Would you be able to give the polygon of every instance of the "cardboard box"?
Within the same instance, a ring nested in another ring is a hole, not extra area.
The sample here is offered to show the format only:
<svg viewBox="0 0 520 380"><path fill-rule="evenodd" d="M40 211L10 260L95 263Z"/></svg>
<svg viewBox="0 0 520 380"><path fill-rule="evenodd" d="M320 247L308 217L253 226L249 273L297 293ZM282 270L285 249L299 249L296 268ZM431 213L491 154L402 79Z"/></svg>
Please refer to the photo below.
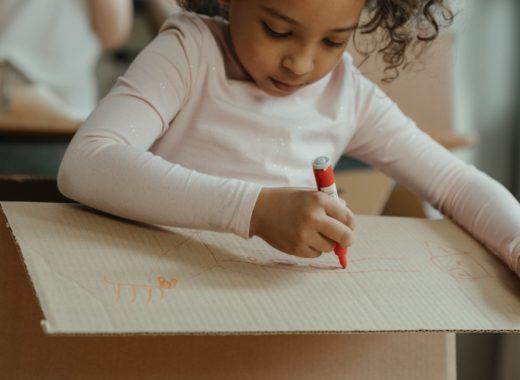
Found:
<svg viewBox="0 0 520 380"><path fill-rule="evenodd" d="M145 334L140 336L124 334L61 335L55 336L44 335L40 323L43 317L14 242L4 222L0 231L0 252L2 264L0 268L0 335L0 372L10 379L52 379L63 378L86 379L140 379L144 378L221 379L314 379L319 378L342 379L346 378L361 379L455 379L454 357L455 343L453 334L414 333L342 334L292 334L236 335L161 335Z"/></svg>
<svg viewBox="0 0 520 380"><path fill-rule="evenodd" d="M361 217L358 226L358 243L350 251L349 271L337 270L334 256L326 255L311 262L299 259L289 262L258 240L244 241L233 236L201 231L155 228L113 218L76 205L68 204L1 202L9 224L1 223L0 244L2 257L0 305L10 305L1 309L1 371L11 378L87 378L288 379L343 378L366 379L455 379L454 336L446 331L518 331L520 327L520 303L517 279L498 261L451 222L398 218ZM10 230L14 233L37 295L32 291ZM44 335L38 325L42 324L49 336Z"/></svg>
<svg viewBox="0 0 520 380"><path fill-rule="evenodd" d="M386 65L378 54L373 54L367 59L355 49L353 44L350 44L348 49L360 71L367 77L383 89L420 128L430 134L453 133L453 91L452 87L453 51L453 36L448 33L443 33L439 37L423 55L420 62L415 62L415 70L400 70L398 78L389 83L382 81L387 75L392 75L392 72L384 73ZM366 43L360 35L356 37L363 40L357 44L363 49Z"/></svg>
<svg viewBox="0 0 520 380"><path fill-rule="evenodd" d="M412 192L403 186L397 185L393 189L386 202L382 211L382 215L393 216L401 216L423 218L427 217L425 209L425 202L422 200Z"/></svg>
<svg viewBox="0 0 520 380"><path fill-rule="evenodd" d="M339 171L334 174L339 196L346 201L347 205L355 214L364 215L381 215L392 193L394 186L394 181L380 172L372 169L360 169L356 170Z"/></svg>
<svg viewBox="0 0 520 380"><path fill-rule="evenodd" d="M385 65L379 55L373 54L367 59L350 44L348 50L353 57L355 63L363 74L383 89L388 96L396 102L406 115L416 122L419 128L426 132L446 148L451 149L471 146L477 143L479 137L473 133L461 133L455 129L453 119L453 68L454 36L449 32L443 32L415 63L413 67L406 70L400 70L399 77L390 83L382 82L386 75L384 71ZM363 48L366 43L361 35L357 35L359 46Z"/></svg>
<svg viewBox="0 0 520 380"><path fill-rule="evenodd" d="M319 334L297 335L141 335L46 336L40 327L42 315L18 253L3 222L0 231L0 339L0 372L3 378L12 380L25 379L53 380L58 379L111 379L227 379L339 379L454 379L454 340L452 334L389 334L323 335Z"/></svg>

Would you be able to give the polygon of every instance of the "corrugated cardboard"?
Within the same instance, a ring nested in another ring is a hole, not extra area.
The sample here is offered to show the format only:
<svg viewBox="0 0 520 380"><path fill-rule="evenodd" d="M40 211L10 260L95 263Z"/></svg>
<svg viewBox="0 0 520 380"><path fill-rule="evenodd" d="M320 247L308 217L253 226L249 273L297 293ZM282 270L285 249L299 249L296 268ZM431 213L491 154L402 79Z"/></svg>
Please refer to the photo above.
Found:
<svg viewBox="0 0 520 380"><path fill-rule="evenodd" d="M383 208L382 214L388 216L402 216L422 218L426 217L425 206L425 202L405 187L398 185L394 187Z"/></svg>
<svg viewBox="0 0 520 380"><path fill-rule="evenodd" d="M455 380L455 342L453 334L419 333L336 334L276 335L196 335L168 335L124 336L120 335L58 336L45 336L39 326L42 315L14 243L4 220L0 227L0 342L0 374L7 379L53 379L70 378L79 379L247 379L351 379L362 380L389 379Z"/></svg>
<svg viewBox="0 0 520 380"><path fill-rule="evenodd" d="M359 169L355 170L347 170L335 172L335 180L339 195L347 204L353 213L363 215L380 215L385 207L394 187L394 181L387 176L376 170L370 169Z"/></svg>
<svg viewBox="0 0 520 380"><path fill-rule="evenodd" d="M259 239L244 240L232 235L201 231L145 226L102 215L77 205L64 204L4 202L2 207L22 253L45 316L44 327L51 334L147 333L202 334L312 333L390 331L520 331L520 287L517 278L498 260L464 232L448 220L436 220L359 216L357 220L357 243L350 249L348 270L339 269L336 256L329 254L312 260L289 257L275 250Z"/></svg>

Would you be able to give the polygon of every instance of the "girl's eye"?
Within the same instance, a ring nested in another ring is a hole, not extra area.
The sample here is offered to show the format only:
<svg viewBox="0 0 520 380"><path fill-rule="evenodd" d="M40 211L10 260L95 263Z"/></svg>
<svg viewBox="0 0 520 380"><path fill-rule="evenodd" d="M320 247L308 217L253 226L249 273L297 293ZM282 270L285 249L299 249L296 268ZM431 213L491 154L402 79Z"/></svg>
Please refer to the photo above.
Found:
<svg viewBox="0 0 520 380"><path fill-rule="evenodd" d="M346 45L347 41L337 42L335 42L329 39L324 39L323 42L326 45L330 47L337 48L342 48Z"/></svg>
<svg viewBox="0 0 520 380"><path fill-rule="evenodd" d="M287 37L291 35L291 32L287 32L283 33L278 32L272 29L267 23L263 22L262 21L262 25L266 33L270 36L274 38L283 38Z"/></svg>

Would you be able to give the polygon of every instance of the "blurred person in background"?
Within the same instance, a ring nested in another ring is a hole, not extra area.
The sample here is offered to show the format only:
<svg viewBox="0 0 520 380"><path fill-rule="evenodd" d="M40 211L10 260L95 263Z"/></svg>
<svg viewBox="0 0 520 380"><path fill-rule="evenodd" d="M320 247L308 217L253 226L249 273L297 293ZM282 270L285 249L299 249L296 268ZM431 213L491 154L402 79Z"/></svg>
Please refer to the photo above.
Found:
<svg viewBox="0 0 520 380"><path fill-rule="evenodd" d="M131 0L1 0L0 5L0 123L78 123L85 119L93 109L98 99L95 69L99 59L104 51L113 50L122 46L130 34L133 20L133 5Z"/></svg>

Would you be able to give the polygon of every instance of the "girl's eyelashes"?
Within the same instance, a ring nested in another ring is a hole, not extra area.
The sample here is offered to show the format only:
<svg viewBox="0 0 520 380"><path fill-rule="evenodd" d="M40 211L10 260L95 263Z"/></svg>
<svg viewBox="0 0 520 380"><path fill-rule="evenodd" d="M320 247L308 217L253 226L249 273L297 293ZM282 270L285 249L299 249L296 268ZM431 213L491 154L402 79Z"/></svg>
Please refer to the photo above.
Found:
<svg viewBox="0 0 520 380"><path fill-rule="evenodd" d="M347 40L339 42L335 42L331 40L327 39L324 39L323 42L326 45L330 47L337 48L344 48L347 42Z"/></svg>
<svg viewBox="0 0 520 380"><path fill-rule="evenodd" d="M289 32L287 32L281 33L274 30L265 22L262 22L262 24L263 28L268 35L274 38L284 38L289 36L293 33Z"/></svg>
<svg viewBox="0 0 520 380"><path fill-rule="evenodd" d="M292 35L292 32L278 32L271 28L267 23L262 21L261 23L264 30L267 34L269 36L273 38L280 39L288 37ZM334 48L344 48L348 40L343 41L339 42L336 42L329 39L324 39L323 42L326 46Z"/></svg>

